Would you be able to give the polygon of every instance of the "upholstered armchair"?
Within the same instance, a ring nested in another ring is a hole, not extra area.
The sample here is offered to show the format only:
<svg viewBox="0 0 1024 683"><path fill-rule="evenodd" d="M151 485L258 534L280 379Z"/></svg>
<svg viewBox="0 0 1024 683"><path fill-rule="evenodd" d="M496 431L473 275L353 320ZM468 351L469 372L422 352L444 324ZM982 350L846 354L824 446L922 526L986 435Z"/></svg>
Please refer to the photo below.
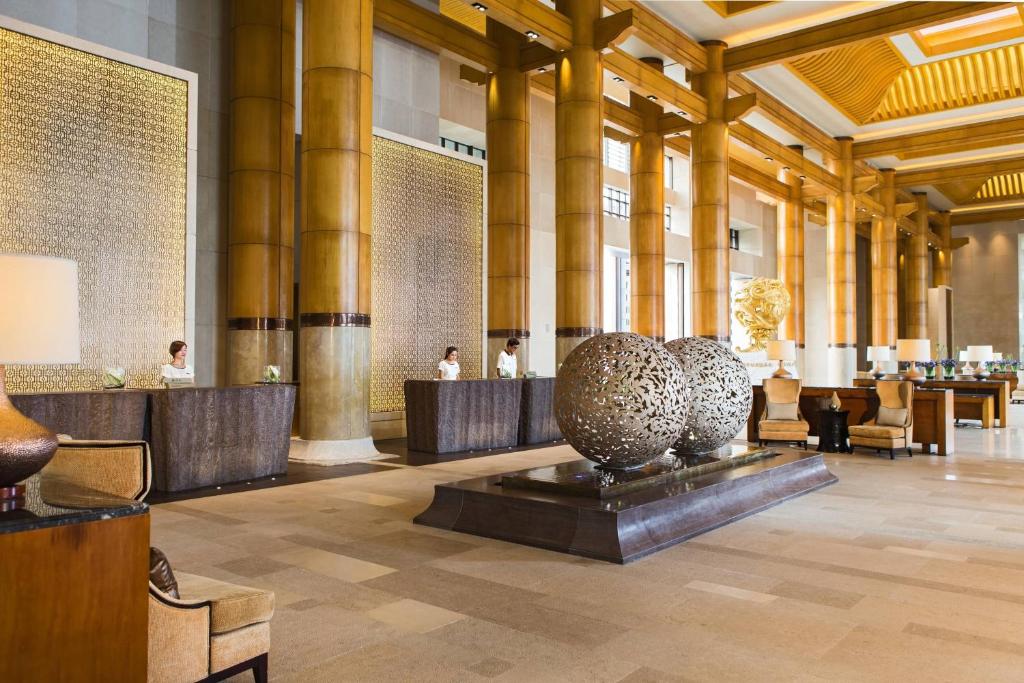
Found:
<svg viewBox="0 0 1024 683"><path fill-rule="evenodd" d="M144 499L150 490L152 475L152 468L149 447L145 441L116 441L70 440L61 438L54 456L44 469L43 473L60 477L92 490L122 498L140 501Z"/></svg>
<svg viewBox="0 0 1024 683"><path fill-rule="evenodd" d="M178 598L150 582L149 601L148 682L153 683L213 682L221 681L251 669L256 683L265 683L267 679L267 662L270 645L270 622L274 609L274 594L268 591L236 585L190 574L175 573Z"/></svg>
<svg viewBox="0 0 1024 683"><path fill-rule="evenodd" d="M895 449L905 449L912 458L911 448L913 427L913 385L910 381L884 380L876 383L876 391L879 401L879 407L874 417L862 424L849 426L850 443L852 447L858 446L877 449L876 451L889 450L890 459L895 459Z"/></svg>
<svg viewBox="0 0 1024 683"><path fill-rule="evenodd" d="M801 446L806 449L809 429L809 425L802 415L799 408L799 400L802 383L798 378L767 378L762 381L766 400L765 409L758 423L758 437L759 445L774 441L790 442Z"/></svg>

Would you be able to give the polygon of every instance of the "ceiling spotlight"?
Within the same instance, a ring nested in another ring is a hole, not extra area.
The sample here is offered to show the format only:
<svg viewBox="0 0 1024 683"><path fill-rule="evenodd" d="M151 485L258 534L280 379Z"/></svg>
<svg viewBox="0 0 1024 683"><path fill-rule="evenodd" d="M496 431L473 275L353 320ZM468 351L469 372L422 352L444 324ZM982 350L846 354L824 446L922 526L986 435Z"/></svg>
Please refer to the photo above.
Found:
<svg viewBox="0 0 1024 683"><path fill-rule="evenodd" d="M546 67L539 67L538 70L539 73L543 73L547 71Z"/></svg>
<svg viewBox="0 0 1024 683"><path fill-rule="evenodd" d="M648 99L652 101L656 101L658 99L655 95L651 94L652 95L648 95L647 98Z"/></svg>
<svg viewBox="0 0 1024 683"><path fill-rule="evenodd" d="M674 113L678 116L683 117L687 116L686 115L686 112L682 111L678 111Z"/></svg>
<svg viewBox="0 0 1024 683"><path fill-rule="evenodd" d="M801 180L805 180L806 178L806 176L804 175L799 175L799 179Z"/></svg>
<svg viewBox="0 0 1024 683"><path fill-rule="evenodd" d="M486 6L478 2L474 2L472 5L473 8L476 9L481 12L485 12L489 9Z"/></svg>
<svg viewBox="0 0 1024 683"><path fill-rule="evenodd" d="M621 77L617 76L613 76L613 81L619 83L624 82L624 79Z"/></svg>
<svg viewBox="0 0 1024 683"><path fill-rule="evenodd" d="M531 30L527 30L525 34L530 40L535 40L539 38L539 34L536 32Z"/></svg>
<svg viewBox="0 0 1024 683"><path fill-rule="evenodd" d="M789 171L790 169L791 168L787 166L783 166L782 169L784 171Z"/></svg>
<svg viewBox="0 0 1024 683"><path fill-rule="evenodd" d="M773 160L774 159L770 156L766 156L765 155L764 160L768 162L772 162Z"/></svg>

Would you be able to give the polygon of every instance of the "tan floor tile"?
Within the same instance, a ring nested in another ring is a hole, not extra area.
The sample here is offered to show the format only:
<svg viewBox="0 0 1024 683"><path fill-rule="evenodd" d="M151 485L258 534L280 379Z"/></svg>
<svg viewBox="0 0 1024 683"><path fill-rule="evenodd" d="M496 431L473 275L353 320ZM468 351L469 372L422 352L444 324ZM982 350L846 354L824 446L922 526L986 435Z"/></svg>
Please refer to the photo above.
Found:
<svg viewBox="0 0 1024 683"><path fill-rule="evenodd" d="M403 599L368 611L364 614L374 619L403 629L420 633L425 633L467 617L465 615L411 599Z"/></svg>
<svg viewBox="0 0 1024 683"><path fill-rule="evenodd" d="M766 603L774 601L777 597L772 595L729 586L702 581L691 581L685 585L691 589L757 603Z"/></svg>
<svg viewBox="0 0 1024 683"><path fill-rule="evenodd" d="M362 491L346 491L346 492L333 493L332 497L382 507L386 507L408 503L407 499Z"/></svg>
<svg viewBox="0 0 1024 683"><path fill-rule="evenodd" d="M353 582L361 582L377 578L394 572L393 568L387 567L326 551L313 548L298 548L298 549L277 554L272 558L283 563L300 567L344 581Z"/></svg>

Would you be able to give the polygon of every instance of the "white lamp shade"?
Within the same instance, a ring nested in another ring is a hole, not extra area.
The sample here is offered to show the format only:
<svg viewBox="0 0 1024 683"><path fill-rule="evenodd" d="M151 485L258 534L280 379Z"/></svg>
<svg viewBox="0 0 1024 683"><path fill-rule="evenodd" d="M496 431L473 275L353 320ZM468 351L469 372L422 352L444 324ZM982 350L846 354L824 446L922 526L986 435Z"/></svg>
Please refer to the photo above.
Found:
<svg viewBox="0 0 1024 683"><path fill-rule="evenodd" d="M767 357L770 360L792 361L796 360L795 345L795 340L769 340L766 347Z"/></svg>
<svg viewBox="0 0 1024 683"><path fill-rule="evenodd" d="M968 360L972 362L987 362L993 360L993 351L991 345L980 345L974 346L972 345L967 347Z"/></svg>
<svg viewBox="0 0 1024 683"><path fill-rule="evenodd" d="M897 339L896 357L898 361L909 362L924 361L929 360L931 355L930 340L926 339Z"/></svg>
<svg viewBox="0 0 1024 683"><path fill-rule="evenodd" d="M891 360L891 349L887 346L869 346L867 349L867 360L872 361L887 361Z"/></svg>
<svg viewBox="0 0 1024 683"><path fill-rule="evenodd" d="M961 350L959 353L959 361L962 362L969 362L968 352L965 350Z"/></svg>
<svg viewBox="0 0 1024 683"><path fill-rule="evenodd" d="M19 254L0 254L0 365L47 364L71 364L80 362L78 271L77 262L59 258Z"/></svg>

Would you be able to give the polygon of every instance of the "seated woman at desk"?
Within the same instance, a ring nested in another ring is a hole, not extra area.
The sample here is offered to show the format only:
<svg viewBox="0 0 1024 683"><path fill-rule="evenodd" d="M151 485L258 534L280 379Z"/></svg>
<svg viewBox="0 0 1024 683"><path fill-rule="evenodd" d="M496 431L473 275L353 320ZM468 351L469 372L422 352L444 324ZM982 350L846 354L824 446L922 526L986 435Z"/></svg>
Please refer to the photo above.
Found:
<svg viewBox="0 0 1024 683"><path fill-rule="evenodd" d="M459 380L460 368L458 361L458 348L450 345L446 350L444 359L439 364L436 379L443 380Z"/></svg>
<svg viewBox="0 0 1024 683"><path fill-rule="evenodd" d="M161 367L161 379L164 384L170 386L194 383L194 371L192 367L186 364L186 359L188 348L186 343L182 341L175 341L170 344L169 352L172 357L172 362Z"/></svg>

